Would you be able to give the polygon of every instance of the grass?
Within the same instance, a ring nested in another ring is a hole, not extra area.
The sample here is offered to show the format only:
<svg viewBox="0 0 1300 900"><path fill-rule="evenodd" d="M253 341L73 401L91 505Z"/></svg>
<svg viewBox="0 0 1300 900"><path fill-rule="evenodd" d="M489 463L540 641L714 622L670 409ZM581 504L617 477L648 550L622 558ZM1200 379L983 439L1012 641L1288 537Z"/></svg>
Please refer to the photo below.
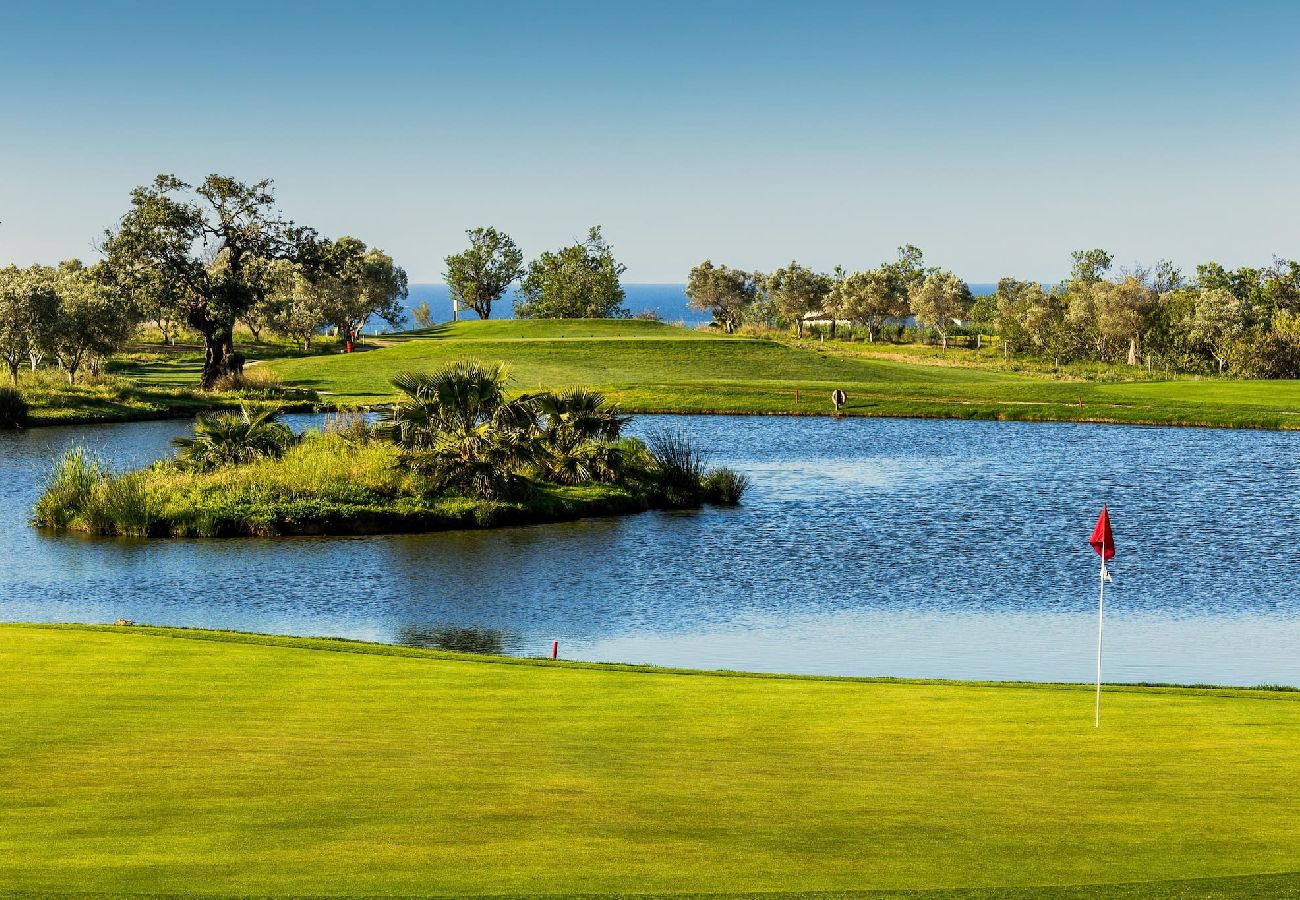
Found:
<svg viewBox="0 0 1300 900"><path fill-rule="evenodd" d="M77 385L69 385L63 373L53 368L21 373L21 392L30 406L29 426L68 425L189 417L204 411L236 408L243 404L287 410L311 410L317 406L315 394L279 384L269 371L264 374L259 366L247 369L248 382L212 392L198 390L203 356L201 347L188 344L171 345L159 344L138 344L108 362L102 375L95 377L83 372ZM255 359L301 356L301 351L278 343L241 343L239 349Z"/></svg>
<svg viewBox="0 0 1300 900"><path fill-rule="evenodd" d="M539 483L526 502L494 501L431 494L424 479L400 465L397 447L377 441L358 443L346 435L310 432L280 458L269 458L205 472L186 471L169 460L135 472L114 473L107 464L76 447L57 460L33 513L32 523L41 527L106 535L200 537L396 533L546 522L644 510L652 501L620 486L603 484L560 486Z"/></svg>
<svg viewBox="0 0 1300 900"><path fill-rule="evenodd" d="M944 356L915 348L907 354L831 342L792 344L764 338L720 335L650 322L618 320L532 321L501 320L443 325L393 338L392 345L358 354L278 360L266 363L288 383L319 391L338 404L372 404L392 399L391 377L404 369L426 370L466 356L509 364L518 391L583 386L598 389L630 412L773 414L830 414L830 392L838 386L848 394L845 414L1271 428L1300 428L1300 381L1241 381L1222 379L1185 379L1150 381L1088 381L1012 370L985 350L984 363L973 351L954 349Z"/></svg>
<svg viewBox="0 0 1300 900"><path fill-rule="evenodd" d="M1300 820L1300 694L1239 689L1109 688L1102 730L1091 728L1092 693L1078 686L767 677L487 658L352 642L149 628L4 625L0 641L17 664L0 669L0 891L319 895L646 894L915 897L1294 897L1300 895L1294 828Z"/></svg>

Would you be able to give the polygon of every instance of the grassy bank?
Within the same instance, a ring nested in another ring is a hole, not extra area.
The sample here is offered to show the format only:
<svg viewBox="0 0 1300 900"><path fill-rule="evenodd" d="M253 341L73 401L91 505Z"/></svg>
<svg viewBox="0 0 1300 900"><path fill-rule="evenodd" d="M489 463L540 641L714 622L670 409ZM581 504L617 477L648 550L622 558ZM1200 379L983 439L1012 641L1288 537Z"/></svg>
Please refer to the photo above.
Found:
<svg viewBox="0 0 1300 900"><path fill-rule="evenodd" d="M1300 694L1246 690L1110 689L1102 731L1091 728L1091 693L1082 687L888 682L711 675L489 659L353 643L158 629L0 625L0 639L17 664L0 670L0 890L239 894L510 894L885 891L882 896L981 897L994 896L1125 897L1296 896L1300 883L1295 871Z"/></svg>
<svg viewBox="0 0 1300 900"><path fill-rule="evenodd" d="M501 321L449 324L407 335L388 347L351 355L279 360L266 364L289 383L320 391L329 400L348 405L391 400L390 378L400 370L432 368L466 356L508 362L519 390L584 386L597 388L628 411L759 414L830 414L830 391L841 387L848 395L846 414L1272 428L1300 428L1300 381L1194 380L1099 382L1012 371L990 358L985 366L972 350L952 350L945 356L920 351L906 355L808 343L798 346L766 339L716 334L642 321Z"/></svg>
<svg viewBox="0 0 1300 900"><path fill-rule="evenodd" d="M648 509L652 500L613 484L565 486L539 484L526 500L505 501L432 494L426 479L400 465L398 448L378 441L356 442L343 435L312 432L283 456L209 471L189 471L168 460L136 472L112 473L106 465L77 450L62 458L33 514L33 523L42 527L106 535L197 537L396 533L548 522Z"/></svg>
<svg viewBox="0 0 1300 900"><path fill-rule="evenodd" d="M109 362L100 376L83 373L75 385L68 384L64 373L51 369L22 373L19 389L29 407L27 427L88 424L190 417L205 411L237 408L243 406L307 412L320 406L315 393L279 383L274 376L254 365L242 383L226 385L215 391L198 390L203 355L200 347L188 345L138 344ZM303 355L290 347L268 343L240 345L254 361Z"/></svg>

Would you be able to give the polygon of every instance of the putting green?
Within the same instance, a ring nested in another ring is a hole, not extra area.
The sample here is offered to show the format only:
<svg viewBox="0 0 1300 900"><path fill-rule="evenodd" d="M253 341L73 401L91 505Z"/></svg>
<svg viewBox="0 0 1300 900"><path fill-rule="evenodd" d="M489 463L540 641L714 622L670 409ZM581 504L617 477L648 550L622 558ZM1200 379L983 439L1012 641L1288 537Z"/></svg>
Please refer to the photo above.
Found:
<svg viewBox="0 0 1300 900"><path fill-rule="evenodd" d="M940 890L935 896L1093 896L1294 896L1300 860L1294 840L1300 813L1300 693L1249 690L1109 688L1102 730L1091 728L1092 694L1086 687L871 681L723 675L487 659L364 644L141 628L0 625L0 891L262 894L522 894Z"/></svg>

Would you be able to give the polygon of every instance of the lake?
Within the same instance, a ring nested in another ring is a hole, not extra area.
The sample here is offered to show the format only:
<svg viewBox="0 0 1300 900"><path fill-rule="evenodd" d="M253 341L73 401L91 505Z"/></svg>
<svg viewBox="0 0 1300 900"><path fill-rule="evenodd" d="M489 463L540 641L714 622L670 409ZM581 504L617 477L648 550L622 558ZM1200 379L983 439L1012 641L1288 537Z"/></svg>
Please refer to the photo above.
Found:
<svg viewBox="0 0 1300 900"><path fill-rule="evenodd" d="M0 434L0 619L168 624L354 638L540 656L558 639L562 658L824 674L1088 681L1094 665L1098 565L1086 541L1103 500L1110 504L1118 548L1107 596L1107 680L1300 685L1300 435L1268 432L1025 423L762 417L637 417L632 431L678 426L754 482L743 506L497 530L383 537L133 541L40 534L24 524L50 456L79 441L126 466L168 454L168 442L192 427L184 420Z"/></svg>

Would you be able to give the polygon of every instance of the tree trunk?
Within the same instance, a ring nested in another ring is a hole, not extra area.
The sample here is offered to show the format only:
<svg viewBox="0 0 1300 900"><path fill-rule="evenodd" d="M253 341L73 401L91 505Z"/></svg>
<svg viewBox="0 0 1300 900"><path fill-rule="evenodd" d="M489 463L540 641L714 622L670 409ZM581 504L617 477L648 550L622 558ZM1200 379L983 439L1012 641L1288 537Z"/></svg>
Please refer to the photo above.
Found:
<svg viewBox="0 0 1300 900"><path fill-rule="evenodd" d="M233 330L231 326L219 325L209 331L203 332L204 344L204 361L200 384L201 389L210 390L218 379L228 374L227 359L233 352Z"/></svg>
<svg viewBox="0 0 1300 900"><path fill-rule="evenodd" d="M804 321L801 315L800 317L797 318L797 336L800 340L804 337Z"/></svg>
<svg viewBox="0 0 1300 900"><path fill-rule="evenodd" d="M830 321L830 336L833 340L836 337L837 321L833 316Z"/></svg>
<svg viewBox="0 0 1300 900"><path fill-rule="evenodd" d="M941 331L940 333L941 339L942 349L945 353L948 348L948 336L946 331Z"/></svg>
<svg viewBox="0 0 1300 900"><path fill-rule="evenodd" d="M1133 366L1138 365L1138 337L1135 335L1130 338L1128 354L1128 365Z"/></svg>
<svg viewBox="0 0 1300 900"><path fill-rule="evenodd" d="M19 383L19 362L15 360L7 363L13 385L17 387Z"/></svg>

